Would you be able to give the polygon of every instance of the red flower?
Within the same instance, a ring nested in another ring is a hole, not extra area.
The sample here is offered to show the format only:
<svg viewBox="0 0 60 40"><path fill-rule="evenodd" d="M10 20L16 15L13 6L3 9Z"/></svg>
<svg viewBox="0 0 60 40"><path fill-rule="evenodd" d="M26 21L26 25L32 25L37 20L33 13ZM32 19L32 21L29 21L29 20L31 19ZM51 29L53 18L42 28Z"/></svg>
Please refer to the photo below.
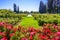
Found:
<svg viewBox="0 0 60 40"><path fill-rule="evenodd" d="M43 29L45 33L49 33L50 35L51 31L49 28L45 28L47 29Z"/></svg>
<svg viewBox="0 0 60 40"><path fill-rule="evenodd" d="M7 26L6 24L7 29L12 30L13 29L13 25L8 24Z"/></svg>
<svg viewBox="0 0 60 40"><path fill-rule="evenodd" d="M0 32L0 35L5 36L7 35L3 32Z"/></svg>
<svg viewBox="0 0 60 40"><path fill-rule="evenodd" d="M15 35L16 34L12 33L8 35L11 37Z"/></svg>
<svg viewBox="0 0 60 40"><path fill-rule="evenodd" d="M30 36L29 39L32 40L33 40L33 36Z"/></svg>
<svg viewBox="0 0 60 40"><path fill-rule="evenodd" d="M59 36L60 36L60 32L55 33Z"/></svg>
<svg viewBox="0 0 60 40"><path fill-rule="evenodd" d="M4 37L0 40L8 40L6 39L8 38Z"/></svg>
<svg viewBox="0 0 60 40"><path fill-rule="evenodd" d="M41 39L47 39L48 37L47 36L43 34L39 34L38 38Z"/></svg>
<svg viewBox="0 0 60 40"><path fill-rule="evenodd" d="M13 28L13 30L15 33L18 29L17 28Z"/></svg>
<svg viewBox="0 0 60 40"><path fill-rule="evenodd" d="M36 30L32 27L31 26L28 30L31 32L35 31Z"/></svg>
<svg viewBox="0 0 60 40"><path fill-rule="evenodd" d="M32 36L36 34L36 32L30 32L31 37Z"/></svg>
<svg viewBox="0 0 60 40"><path fill-rule="evenodd" d="M58 38L53 38L50 40L58 40Z"/></svg>
<svg viewBox="0 0 60 40"><path fill-rule="evenodd" d="M0 26L4 26L4 23L2 22L0 22Z"/></svg>
<svg viewBox="0 0 60 40"><path fill-rule="evenodd" d="M53 26L56 30L58 27L57 25L53 25Z"/></svg>
<svg viewBox="0 0 60 40"><path fill-rule="evenodd" d="M27 38L23 38L20 40L29 40Z"/></svg>

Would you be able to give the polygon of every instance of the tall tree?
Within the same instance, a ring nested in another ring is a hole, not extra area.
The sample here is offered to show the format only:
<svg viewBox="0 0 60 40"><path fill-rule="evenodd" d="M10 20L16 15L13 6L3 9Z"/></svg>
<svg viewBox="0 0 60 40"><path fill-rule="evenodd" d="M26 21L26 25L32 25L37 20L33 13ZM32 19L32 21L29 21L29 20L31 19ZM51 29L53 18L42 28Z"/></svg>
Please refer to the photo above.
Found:
<svg viewBox="0 0 60 40"><path fill-rule="evenodd" d="M59 0L54 0L53 3L53 13L57 13L58 12L57 8L58 10L58 3L57 5L58 1Z"/></svg>
<svg viewBox="0 0 60 40"><path fill-rule="evenodd" d="M19 12L19 6L17 6L16 11L18 14Z"/></svg>
<svg viewBox="0 0 60 40"><path fill-rule="evenodd" d="M46 4L45 6L42 0L40 1L39 12L41 13L45 13L46 11Z"/></svg>
<svg viewBox="0 0 60 40"><path fill-rule="evenodd" d="M14 12L16 12L16 4L15 3L13 4Z"/></svg>
<svg viewBox="0 0 60 40"><path fill-rule="evenodd" d="M14 8L14 12L19 13L19 5L18 7L15 3L13 4Z"/></svg>
<svg viewBox="0 0 60 40"><path fill-rule="evenodd" d="M51 13L53 8L53 4L52 6L53 3L53 0L48 0L48 12Z"/></svg>
<svg viewBox="0 0 60 40"><path fill-rule="evenodd" d="M60 12L60 0L57 0L57 4L58 8L57 6L58 10L57 8L59 14Z"/></svg>

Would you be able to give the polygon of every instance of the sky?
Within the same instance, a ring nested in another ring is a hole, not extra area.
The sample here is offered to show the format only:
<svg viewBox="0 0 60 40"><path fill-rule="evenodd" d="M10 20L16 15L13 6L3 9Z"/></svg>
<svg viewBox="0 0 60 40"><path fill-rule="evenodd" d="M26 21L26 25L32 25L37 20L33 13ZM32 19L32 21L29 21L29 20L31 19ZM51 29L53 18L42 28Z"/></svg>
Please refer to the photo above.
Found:
<svg viewBox="0 0 60 40"><path fill-rule="evenodd" d="M8 9L13 10L13 6L14 2L18 7L19 5L19 10L22 11L38 11L39 9L39 5L41 0L0 0L0 9ZM44 5L47 1L46 0L42 0L44 3Z"/></svg>

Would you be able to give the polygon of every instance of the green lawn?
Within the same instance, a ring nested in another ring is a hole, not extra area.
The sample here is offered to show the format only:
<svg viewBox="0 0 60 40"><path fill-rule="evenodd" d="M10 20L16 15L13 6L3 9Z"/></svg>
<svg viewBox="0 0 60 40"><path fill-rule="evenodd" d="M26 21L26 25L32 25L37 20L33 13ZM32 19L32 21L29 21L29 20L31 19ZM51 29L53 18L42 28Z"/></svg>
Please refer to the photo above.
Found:
<svg viewBox="0 0 60 40"><path fill-rule="evenodd" d="M32 17L24 17L20 23L20 25L26 27L24 28L29 27L39 28L39 26L37 20L33 20L35 19Z"/></svg>

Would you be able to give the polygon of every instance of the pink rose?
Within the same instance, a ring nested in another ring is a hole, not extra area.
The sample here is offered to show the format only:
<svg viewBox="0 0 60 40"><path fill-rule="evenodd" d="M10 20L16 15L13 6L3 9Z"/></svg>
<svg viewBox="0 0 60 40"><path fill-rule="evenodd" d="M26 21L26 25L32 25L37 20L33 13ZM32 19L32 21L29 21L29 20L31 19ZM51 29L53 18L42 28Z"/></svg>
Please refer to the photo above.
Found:
<svg viewBox="0 0 60 40"><path fill-rule="evenodd" d="M55 33L59 36L60 36L60 32Z"/></svg>
<svg viewBox="0 0 60 40"><path fill-rule="evenodd" d="M8 40L6 39L8 38L4 37L0 40Z"/></svg>

